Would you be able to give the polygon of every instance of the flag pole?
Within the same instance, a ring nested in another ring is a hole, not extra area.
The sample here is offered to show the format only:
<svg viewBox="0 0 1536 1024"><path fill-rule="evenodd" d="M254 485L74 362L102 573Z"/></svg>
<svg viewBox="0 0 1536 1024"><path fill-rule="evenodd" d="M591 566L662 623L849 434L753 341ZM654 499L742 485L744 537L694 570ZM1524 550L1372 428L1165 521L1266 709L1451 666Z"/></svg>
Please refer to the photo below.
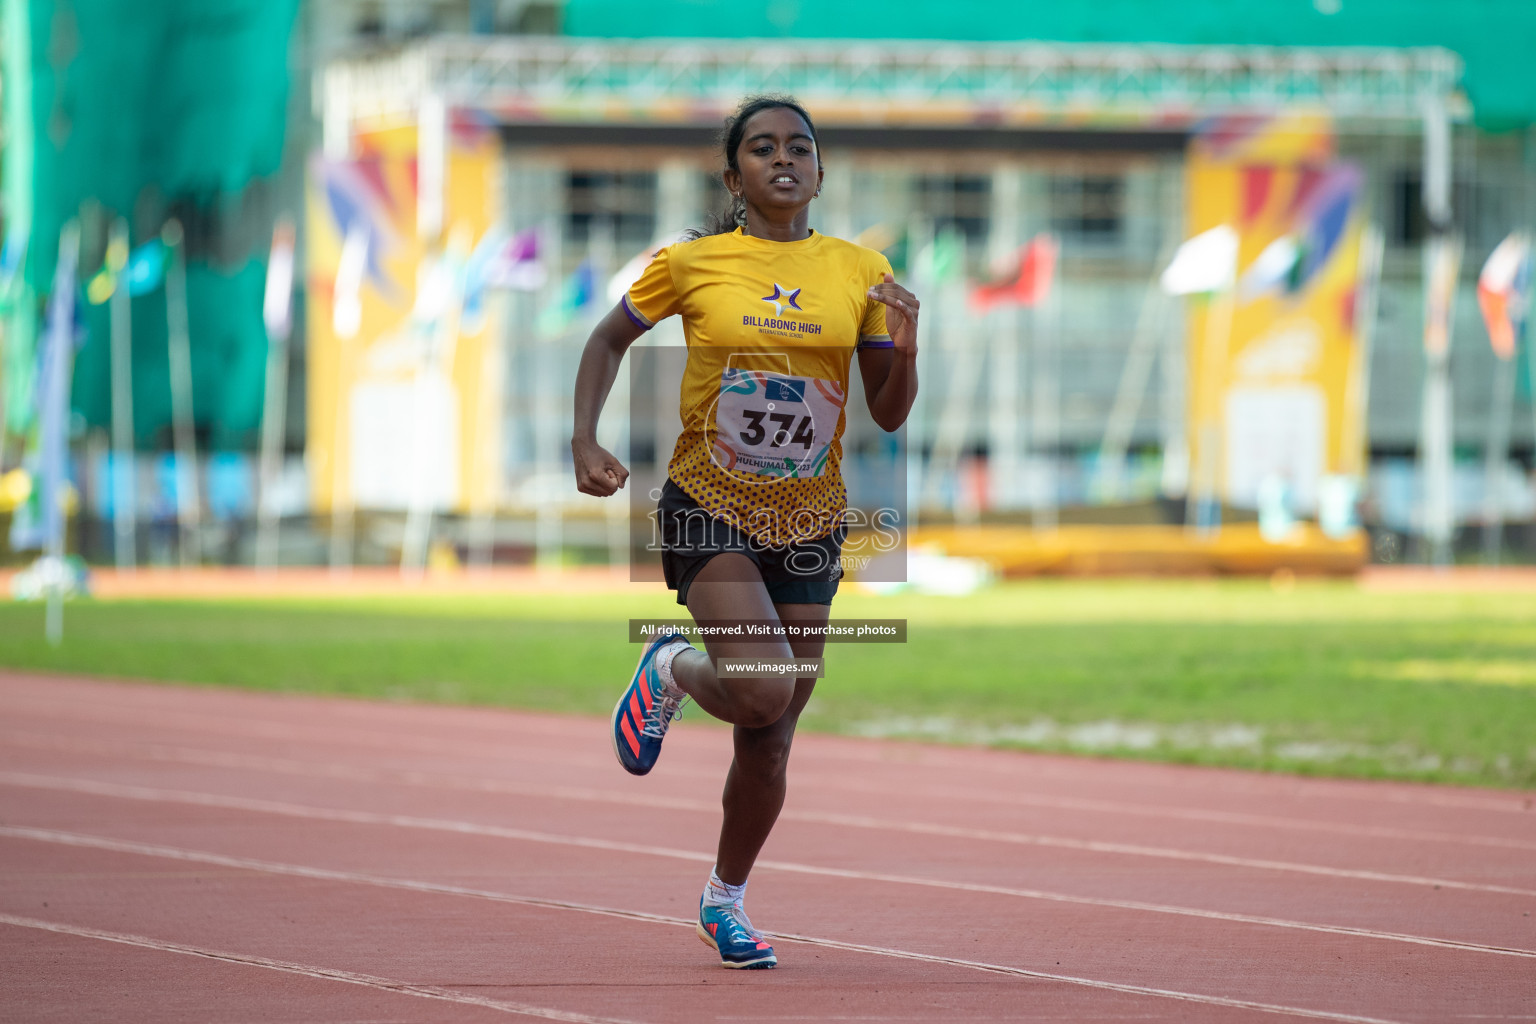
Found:
<svg viewBox="0 0 1536 1024"><path fill-rule="evenodd" d="M1422 402L1420 458L1424 490L1421 526L1433 564L1445 566L1451 560L1455 518L1451 491L1453 466L1452 443L1453 434L1449 364L1449 353L1455 296L1462 252L1462 240L1451 235L1451 197L1452 153L1450 115L1443 101L1431 100L1425 108L1422 201L1430 233L1424 249L1425 301L1424 339L1427 365Z"/></svg>
<svg viewBox="0 0 1536 1024"><path fill-rule="evenodd" d="M481 349L481 378L476 400L475 423L475 475L468 483L471 490L471 515L467 547L468 563L473 570L488 570L493 564L497 505L500 499L501 447L497 440L497 426L503 419L498 415L503 408L502 385L506 375L503 338L507 300L504 295L495 299L495 316L491 317L486 339Z"/></svg>
<svg viewBox="0 0 1536 1024"><path fill-rule="evenodd" d="M1020 467L1020 348L1024 341L1021 310L1019 304L1009 303L1000 312L1000 323L984 334L988 338L987 455L987 491L993 507L1011 510L1018 504ZM1024 177L1018 167L1010 165L994 169L992 176L992 228L988 239L992 262L997 263L1011 257L1022 259L1020 229Z"/></svg>
<svg viewBox="0 0 1536 1024"><path fill-rule="evenodd" d="M1500 356L1494 361L1489 431L1485 454L1483 550L1485 564L1498 567L1501 558L1503 523L1502 480L1507 457L1510 437L1515 378L1513 359Z"/></svg>
<svg viewBox="0 0 1536 1024"><path fill-rule="evenodd" d="M948 363L949 374L933 432L933 439L924 480L921 503L936 508L940 501L940 490L947 478L955 481L950 508L958 520L962 513L957 472L964 445L969 412L975 405L983 371L982 356L962 312L965 300L961 285L938 283L935 288L935 301L930 303L941 317L930 316L930 330L936 334L938 348Z"/></svg>
<svg viewBox="0 0 1536 1024"><path fill-rule="evenodd" d="M292 221L283 216L276 225L268 264L264 305L264 323L268 341L259 461L258 529L255 560L258 568L269 570L275 568L279 555L280 524L276 488L281 471L286 418L289 328L287 306L292 284L294 229Z"/></svg>
<svg viewBox="0 0 1536 1024"><path fill-rule="evenodd" d="M136 533L134 429L132 381L131 300L125 274L128 250L128 227L125 218L118 218L111 228L107 254L108 270L117 278L110 299L110 375L112 442L112 489L115 565L120 572L133 572L136 566Z"/></svg>
<svg viewBox="0 0 1536 1024"><path fill-rule="evenodd" d="M1236 299L1236 274L1242 238L1229 225L1220 225L1197 234L1179 245L1172 260L1158 280L1162 290L1172 295L1205 295L1203 333L1198 366L1189 385L1193 393L1189 404L1194 436L1190 439L1196 448L1194 472L1186 487L1185 512L1186 527L1203 535L1213 534L1220 526L1219 484L1222 446L1221 393L1226 382L1228 357ZM1173 464L1180 453L1165 442L1164 471L1165 494L1179 467Z"/></svg>
<svg viewBox="0 0 1536 1024"><path fill-rule="evenodd" d="M180 221L172 218L162 229L162 241L169 251L165 280L168 355L176 470L175 478L180 560L183 567L200 563L200 499L198 481L187 297L184 234Z"/></svg>
<svg viewBox="0 0 1536 1024"><path fill-rule="evenodd" d="M1132 339L1099 449L1099 472L1106 498L1117 501L1122 497L1129 443L1147 387L1153 362L1158 350L1157 340L1164 310L1158 279L1173 254L1173 247L1168 244L1156 258L1135 326Z"/></svg>
<svg viewBox="0 0 1536 1024"><path fill-rule="evenodd" d="M1503 514L1502 483L1508 460L1519 342L1528 305L1530 255L1528 237L1520 232L1513 232L1493 250L1478 277L1478 299L1495 356L1492 402L1489 433L1485 453L1485 479L1483 541L1485 563L1497 567L1502 553Z"/></svg>
<svg viewBox="0 0 1536 1024"><path fill-rule="evenodd" d="M330 456L331 494L331 529L329 549L329 562L332 575L344 575L350 572L353 560L355 500L352 483L343 476L342 452L346 451L349 470L352 457L350 406L351 395L349 358L355 358L351 339L355 337L361 325L360 287L367 263L371 237L367 231L351 227L344 238L336 274L333 307L333 328L335 340L335 381L336 395Z"/></svg>
<svg viewBox="0 0 1536 1024"><path fill-rule="evenodd" d="M1380 286L1385 242L1381 230L1369 222L1363 229L1360 246L1355 323L1355 342L1351 373L1345 399L1345 439L1342 445L1345 471L1355 477L1363 491L1369 471L1368 413L1370 398L1370 371L1380 300Z"/></svg>
<svg viewBox="0 0 1536 1024"><path fill-rule="evenodd" d="M1448 566L1452 555L1451 544L1454 532L1454 511L1452 503L1452 397L1449 374L1449 348L1455 296L1462 251L1460 239L1439 233L1425 248L1426 290L1425 336L1426 370L1421 409L1420 463L1424 487L1421 525L1431 564Z"/></svg>
<svg viewBox="0 0 1536 1024"><path fill-rule="evenodd" d="M61 231L58 259L48 313L48 358L44 406L39 410L42 442L41 485L46 598L45 635L50 646L59 647L63 638L63 600L67 577L64 563L65 533L64 514L61 504L68 449L68 409L74 347L75 276L80 234L78 222L70 220Z"/></svg>
<svg viewBox="0 0 1536 1024"><path fill-rule="evenodd" d="M1202 534L1215 534L1220 528L1220 505L1218 493L1222 431L1220 416L1221 389L1226 376L1226 364L1235 305L1234 288L1230 280L1214 294L1206 314L1205 333L1200 380L1197 387L1197 431L1198 457L1186 509L1186 523Z"/></svg>
<svg viewBox="0 0 1536 1024"><path fill-rule="evenodd" d="M464 295L463 267L469 251L467 234L457 227L429 260L435 261L428 269L418 290L418 305L426 315L414 328L421 332L423 350L418 358L412 387L414 431L410 464L412 484L405 521L401 557L402 575L417 578L427 569L435 510L441 496L432 492L439 479L435 466L444 453L431 451L429 445L433 438L432 415L437 412L432 397L451 387Z"/></svg>
<svg viewBox="0 0 1536 1024"><path fill-rule="evenodd" d="M1036 308L1043 312L1043 330L1037 333L1040 341L1035 361L1034 392L1035 419L1033 432L1035 449L1040 455L1045 472L1042 482L1044 492L1035 506L1032 524L1036 530L1053 531L1057 528L1060 484L1060 416L1061 382L1060 365L1062 318L1062 289L1059 282ZM1054 236L1048 236L1057 254L1056 259L1059 265L1059 243Z"/></svg>
<svg viewBox="0 0 1536 1024"><path fill-rule="evenodd" d="M346 576L351 571L354 551L354 508L351 484L343 478L341 458L343 440L350 428L348 413L351 388L346 383L347 360L350 346L348 340L336 335L336 394L332 441L330 450L331 490L329 551L328 559L332 576ZM347 449L350 460L350 442Z"/></svg>
<svg viewBox="0 0 1536 1024"><path fill-rule="evenodd" d="M532 436L534 452L534 473L539 490L535 492L535 564L541 576L556 574L561 570L560 561L564 543L564 508L556 496L544 490L559 471L564 431L557 400L559 373L556 361L561 338L540 338L533 355L534 395L532 401ZM562 234L551 216L544 226L543 237L550 241L549 265L557 271L550 275L551 301L560 302L565 285L558 272L563 267ZM557 333L564 336L570 327L568 321Z"/></svg>

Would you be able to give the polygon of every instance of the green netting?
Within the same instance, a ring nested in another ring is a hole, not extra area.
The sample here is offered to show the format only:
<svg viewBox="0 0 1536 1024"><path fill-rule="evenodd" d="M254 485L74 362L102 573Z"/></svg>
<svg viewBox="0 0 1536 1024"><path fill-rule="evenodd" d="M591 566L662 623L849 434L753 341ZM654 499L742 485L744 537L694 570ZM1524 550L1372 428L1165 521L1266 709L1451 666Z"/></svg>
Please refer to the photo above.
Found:
<svg viewBox="0 0 1536 1024"><path fill-rule="evenodd" d="M267 345L261 313L265 280L265 260L254 260L238 270L218 270L205 265L189 267L187 277L195 419L211 448L253 448L261 418ZM170 448L171 406L166 303L163 289L132 299L134 432L138 447ZM111 425L109 306L87 307L88 340L76 357L73 391L74 410L93 426Z"/></svg>
<svg viewBox="0 0 1536 1024"><path fill-rule="evenodd" d="M121 215L139 232L158 232L165 206L174 200L233 210L253 182L275 175L282 164L290 77L289 48L299 0L142 0L129 6L115 0L5 0L6 216L8 225L30 224L26 283L38 297L50 288L60 229L86 202L98 202L108 216ZM265 342L260 315L261 269L249 257L264 256L264 237L255 233L237 268L188 267L191 342L197 373L195 401L215 436L236 437L248 432L259 411ZM134 300L135 421L141 443L169 420L163 293ZM107 423L104 308L88 313L90 339L81 354L75 384L75 407L92 425ZM29 326L13 322L36 315L36 299L15 318L7 333L7 363L26 364ZM86 254L100 254L100 242L84 244Z"/></svg>
<svg viewBox="0 0 1536 1024"><path fill-rule="evenodd" d="M611 38L757 38L930 39L976 41L1041 40L1062 42L1301 46L1443 46L1460 54L1466 63L1465 85L1480 126L1493 129L1536 123L1536 79L1527 66L1536 50L1536 3L1531 0L1283 0L1182 0L1176 4L1137 0L1080 0L1052 3L1020 3L995 0L889 0L877 5L813 3L808 0L657 0L639 5L626 0L568 0L564 14L569 35Z"/></svg>

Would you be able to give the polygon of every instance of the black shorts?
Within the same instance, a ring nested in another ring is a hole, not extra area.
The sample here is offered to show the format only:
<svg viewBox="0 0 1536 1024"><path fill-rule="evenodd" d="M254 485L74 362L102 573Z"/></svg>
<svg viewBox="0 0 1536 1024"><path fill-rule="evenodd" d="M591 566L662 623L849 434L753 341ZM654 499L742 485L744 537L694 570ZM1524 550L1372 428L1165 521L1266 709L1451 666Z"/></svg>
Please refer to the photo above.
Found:
<svg viewBox="0 0 1536 1024"><path fill-rule="evenodd" d="M761 546L733 525L711 515L670 479L666 480L658 505L663 573L669 589L677 591L677 604L686 605L688 590L695 576L716 555L731 552L743 554L755 563L773 603L831 604L842 574L840 555L846 528L841 524L827 537L781 547Z"/></svg>

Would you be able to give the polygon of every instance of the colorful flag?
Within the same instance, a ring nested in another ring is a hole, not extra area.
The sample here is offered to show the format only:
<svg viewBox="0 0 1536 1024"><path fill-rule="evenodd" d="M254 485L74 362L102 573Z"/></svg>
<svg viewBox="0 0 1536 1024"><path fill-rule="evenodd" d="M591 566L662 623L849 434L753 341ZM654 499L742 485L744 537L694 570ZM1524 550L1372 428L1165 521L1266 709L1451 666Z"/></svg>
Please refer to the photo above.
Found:
<svg viewBox="0 0 1536 1024"><path fill-rule="evenodd" d="M1306 286L1327 263L1343 237L1363 180L1361 170L1353 164L1342 163L1327 167L1304 202L1295 230L1301 238L1300 254L1294 276L1289 285L1291 291L1297 291Z"/></svg>
<svg viewBox="0 0 1536 1024"><path fill-rule="evenodd" d="M1054 277L1058 253L1058 244L1054 236L1042 232L1021 248L1009 262L1002 279L974 287L969 294L972 307L979 312L985 312L998 305L1011 304L1033 307L1041 303L1049 293Z"/></svg>
<svg viewBox="0 0 1536 1024"><path fill-rule="evenodd" d="M0 251L0 313L8 312L14 304L19 294L22 277L21 271L24 266L28 239L13 234L5 239L3 247Z"/></svg>
<svg viewBox="0 0 1536 1024"><path fill-rule="evenodd" d="M28 238L13 231L6 239L0 258L0 314L7 318L0 336L0 435L6 432L25 433L30 427L34 414L35 375L37 350L35 317L22 312L28 291L24 274L28 244Z"/></svg>
<svg viewBox="0 0 1536 1024"><path fill-rule="evenodd" d="M1228 225L1219 225L1181 243L1160 279L1160 287L1168 295L1208 294L1230 287L1234 283L1239 244L1237 232Z"/></svg>
<svg viewBox="0 0 1536 1024"><path fill-rule="evenodd" d="M1531 263L1530 239L1523 233L1517 232L1508 236L1495 248L1481 271L1477 291L1479 303L1493 349L1500 359L1507 360L1514 356L1521 327L1527 313L1530 293Z"/></svg>
<svg viewBox="0 0 1536 1024"><path fill-rule="evenodd" d="M897 243L898 235L894 229L883 223L878 223L863 230L853 240L857 245L883 252Z"/></svg>
<svg viewBox="0 0 1536 1024"><path fill-rule="evenodd" d="M959 276L964 266L964 238L951 228L939 232L917 255L914 261L913 271L916 276L933 285L941 285Z"/></svg>
<svg viewBox="0 0 1536 1024"><path fill-rule="evenodd" d="M345 236L336 275L333 298L333 328L338 338L345 340L355 337L360 330L362 315L360 292L369 257L371 235L365 226L355 225Z"/></svg>
<svg viewBox="0 0 1536 1024"><path fill-rule="evenodd" d="M1461 240L1453 238L1432 238L1428 245L1427 259L1428 267L1425 292L1424 345L1426 354L1436 356L1445 354L1449 347L1454 302L1463 252Z"/></svg>
<svg viewBox="0 0 1536 1024"><path fill-rule="evenodd" d="M470 233L468 228L458 224L450 233L445 246L439 251L425 255L418 266L416 296L411 315L412 322L420 329L434 333L444 318L455 312L455 302L462 311L465 270L470 254Z"/></svg>
<svg viewBox="0 0 1536 1024"><path fill-rule="evenodd" d="M664 238L638 252L610 277L605 288L605 297L610 303L618 304L629 289L641 276L660 250L671 243Z"/></svg>
<svg viewBox="0 0 1536 1024"><path fill-rule="evenodd" d="M107 248L102 268L88 283L86 293L89 302L94 305L101 305L107 302L115 292L118 285L118 278L125 270L129 256L127 241L119 236L112 239Z"/></svg>
<svg viewBox="0 0 1536 1024"><path fill-rule="evenodd" d="M460 325L462 332L469 334L478 334L485 322L485 295L495 263L506 248L507 238L505 231L493 225L471 252L463 268L464 275Z"/></svg>
<svg viewBox="0 0 1536 1024"><path fill-rule="evenodd" d="M1282 235L1267 246L1242 275L1238 287L1239 294L1242 301L1249 302L1264 295L1280 291L1287 283L1293 280L1302 250L1292 235Z"/></svg>
<svg viewBox="0 0 1536 1024"><path fill-rule="evenodd" d="M294 262L295 228L291 219L283 217L275 225L267 269L263 308L263 318L268 338L285 341L291 332L291 302Z"/></svg>
<svg viewBox="0 0 1536 1024"><path fill-rule="evenodd" d="M46 315L47 329L38 375L38 425L34 443L25 460L36 485L30 489L29 499L15 511L11 524L10 545L16 551L43 548L51 538L61 538L63 528L61 499L67 486L67 466L71 371L77 338L75 301L78 231L73 222L64 229Z"/></svg>
<svg viewBox="0 0 1536 1024"><path fill-rule="evenodd" d="M30 475L24 468L20 467L0 475L0 513L12 512L26 503L32 492L32 483Z"/></svg>
<svg viewBox="0 0 1536 1024"><path fill-rule="evenodd" d="M361 232L368 242L364 253L366 278L392 303L399 297L399 290L385 270L381 260L400 243L389 213L395 201L374 161L322 161L321 170L325 195L337 234L344 239Z"/></svg>
<svg viewBox="0 0 1536 1024"><path fill-rule="evenodd" d="M540 257L540 241L537 229L528 229L512 237L495 255L488 268L486 284L490 287L529 292L538 291L548 282L548 272Z"/></svg>
<svg viewBox="0 0 1536 1024"><path fill-rule="evenodd" d="M583 260L561 286L554 300L538 315L538 327L541 334L548 338L559 337L567 332L581 310L592 302L596 289L595 272L590 260Z"/></svg>
<svg viewBox="0 0 1536 1024"><path fill-rule="evenodd" d="M169 257L169 249L160 238L155 238L138 247L129 255L123 277L130 296L138 296L149 293L159 287L163 282Z"/></svg>
<svg viewBox="0 0 1536 1024"><path fill-rule="evenodd" d="M907 273L909 256L908 233L904 228L897 228L880 222L866 229L853 238L856 244L879 251L886 256L892 267L893 274L899 276Z"/></svg>

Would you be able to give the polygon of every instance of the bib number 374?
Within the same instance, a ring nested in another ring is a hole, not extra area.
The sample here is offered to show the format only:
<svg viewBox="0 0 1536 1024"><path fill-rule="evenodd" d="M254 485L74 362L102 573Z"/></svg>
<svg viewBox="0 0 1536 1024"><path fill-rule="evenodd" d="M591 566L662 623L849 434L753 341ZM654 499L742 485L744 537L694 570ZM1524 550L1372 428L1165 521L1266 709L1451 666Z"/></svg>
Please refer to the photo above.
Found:
<svg viewBox="0 0 1536 1024"><path fill-rule="evenodd" d="M841 387L834 381L728 367L722 374L715 416L712 456L721 467L734 473L783 478L816 477L824 475L845 397Z"/></svg>

